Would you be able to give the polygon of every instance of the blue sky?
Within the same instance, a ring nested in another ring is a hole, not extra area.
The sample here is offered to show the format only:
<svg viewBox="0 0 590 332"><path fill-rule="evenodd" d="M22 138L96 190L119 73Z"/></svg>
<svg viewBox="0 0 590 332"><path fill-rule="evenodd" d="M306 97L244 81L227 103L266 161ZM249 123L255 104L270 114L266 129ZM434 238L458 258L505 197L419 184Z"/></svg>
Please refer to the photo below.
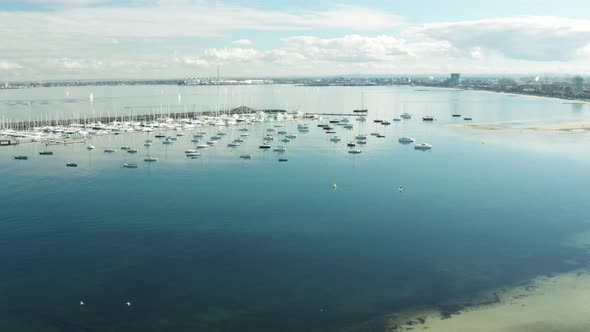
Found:
<svg viewBox="0 0 590 332"><path fill-rule="evenodd" d="M0 1L0 38L3 42L0 58L0 79L104 78L111 77L188 77L213 75L218 64L228 76L275 76L363 74L445 74L451 71L476 74L483 73L573 73L590 74L590 1L515 1L501 0L481 2L458 0L437 1L429 0L402 1L392 0L378 0L358 2L293 0L286 2L263 0L228 0L224 1L172 0L151 1L141 0L118 1L102 0L46 0Z"/></svg>

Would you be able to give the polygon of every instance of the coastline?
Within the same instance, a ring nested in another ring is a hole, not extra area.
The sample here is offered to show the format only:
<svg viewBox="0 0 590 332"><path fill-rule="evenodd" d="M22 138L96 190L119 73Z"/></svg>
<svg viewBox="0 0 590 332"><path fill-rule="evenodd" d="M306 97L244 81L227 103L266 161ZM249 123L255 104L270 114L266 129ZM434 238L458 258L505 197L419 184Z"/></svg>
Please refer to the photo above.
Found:
<svg viewBox="0 0 590 332"><path fill-rule="evenodd" d="M513 286L506 286L483 291L470 298L460 298L428 308L413 308L383 316L342 331L344 332L359 332L382 331L395 332L418 331L451 332L551 332L555 331L566 332L586 332L590 323L590 268L579 268L587 263L573 260L566 260L572 267L571 272L551 273L523 281ZM573 235L563 241L563 246L581 249L590 255L590 231L588 230Z"/></svg>
<svg viewBox="0 0 590 332"><path fill-rule="evenodd" d="M530 94L519 92L496 91L481 89L473 88L451 87L425 86L427 85L413 85L410 87L419 88L444 89L450 90L463 91L483 92L487 93L496 94L503 94L509 96L513 96L538 98L552 100L561 101L565 104L590 104L590 100L586 99L573 98L567 97L543 96L545 95Z"/></svg>
<svg viewBox="0 0 590 332"><path fill-rule="evenodd" d="M375 331L402 332L409 331L466 332L472 331L485 332L547 332L551 331L572 332L585 332L590 324L590 270L584 269L563 273L540 276L511 288L500 288L481 293L473 299L462 299L440 305L436 308L416 308L383 316L357 326L343 330L343 332L364 332Z"/></svg>
<svg viewBox="0 0 590 332"><path fill-rule="evenodd" d="M545 123L537 121L515 121L503 122L481 123L457 124L451 124L450 126L459 127L469 129L489 131L514 131L545 132L578 134L590 132L590 122L584 120L577 122L563 122Z"/></svg>

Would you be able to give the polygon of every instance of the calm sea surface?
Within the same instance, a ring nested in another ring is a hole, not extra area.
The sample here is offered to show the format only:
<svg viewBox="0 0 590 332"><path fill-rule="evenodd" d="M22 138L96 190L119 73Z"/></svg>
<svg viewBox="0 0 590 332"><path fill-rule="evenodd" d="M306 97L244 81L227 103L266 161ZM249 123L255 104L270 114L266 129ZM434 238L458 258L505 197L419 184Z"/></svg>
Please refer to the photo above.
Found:
<svg viewBox="0 0 590 332"><path fill-rule="evenodd" d="M279 164L277 153L257 149L266 130L277 123L261 123L248 126L251 135L243 146L231 151L225 144L240 135L236 127L229 127L220 145L203 151L200 159L185 158L183 150L193 148L191 130L169 147L155 140L149 154L161 159L152 165L142 161L147 152L142 142L154 135L141 133L90 138L96 150L88 152L83 144L46 147L37 143L0 148L0 331L336 331L395 311L420 306L435 306L444 301L500 286L509 286L533 277L587 266L570 264L589 260L584 251L563 245L570 236L589 229L590 185L590 135L465 129L451 124L464 122L450 117L454 111L473 118L473 122L517 121L568 122L590 120L589 106L552 100L477 92L379 87L370 88L271 86L215 88L211 87L136 86L0 90L0 117L5 121L175 111L210 110L243 105L304 111L348 113L360 106L362 92L370 119L351 131L337 127L342 143L332 143L316 122L309 122L310 133L297 133L297 122L285 122L286 129L299 135L286 145L288 162ZM387 138L370 137L361 155L348 155L346 143L359 133L382 132ZM421 152L396 141L403 135L434 145L431 151ZM385 127L371 122L376 118L391 120L403 112L413 113L414 118ZM102 153L104 148L126 145L141 149L138 155ZM429 113L439 120L426 124L419 118ZM121 168L124 162L138 162L139 169ZM52 149L54 156L38 156L38 151ZM27 161L12 160L14 155L30 155ZM238 159L243 152L253 154L253 160ZM67 161L78 162L79 168L65 168ZM202 127L211 136L218 128Z"/></svg>

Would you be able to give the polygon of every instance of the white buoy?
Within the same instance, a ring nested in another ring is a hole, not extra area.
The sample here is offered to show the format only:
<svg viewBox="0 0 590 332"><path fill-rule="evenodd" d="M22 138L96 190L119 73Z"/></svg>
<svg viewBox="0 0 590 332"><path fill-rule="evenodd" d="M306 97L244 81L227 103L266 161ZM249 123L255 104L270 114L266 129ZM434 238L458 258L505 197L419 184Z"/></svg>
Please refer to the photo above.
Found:
<svg viewBox="0 0 590 332"><path fill-rule="evenodd" d="M126 302L127 307L128 306L131 306L131 303L130 302Z"/></svg>
<svg viewBox="0 0 590 332"><path fill-rule="evenodd" d="M84 302L82 301L80 301L80 305L83 306L84 304Z"/></svg>
<svg viewBox="0 0 590 332"><path fill-rule="evenodd" d="M399 192L403 192L403 187L401 186L399 186L398 190L399 188Z"/></svg>

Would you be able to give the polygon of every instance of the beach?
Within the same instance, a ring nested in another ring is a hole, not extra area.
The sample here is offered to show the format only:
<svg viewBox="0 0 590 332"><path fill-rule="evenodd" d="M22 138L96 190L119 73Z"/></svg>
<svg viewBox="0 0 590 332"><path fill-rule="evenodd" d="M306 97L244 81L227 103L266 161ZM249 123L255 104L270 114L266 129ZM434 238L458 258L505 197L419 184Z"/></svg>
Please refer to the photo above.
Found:
<svg viewBox="0 0 590 332"><path fill-rule="evenodd" d="M453 126L457 126L470 129L494 131L520 131L543 132L566 133L584 133L590 131L590 122L586 121L572 122L554 122L550 123L537 121L512 121L508 122L481 123L450 125Z"/></svg>
<svg viewBox="0 0 590 332"><path fill-rule="evenodd" d="M561 274L539 277L523 285L510 289L499 289L485 295L480 300L482 304L464 308L451 313L438 310L430 310L391 317L387 331L397 331L424 330L442 332L477 331L484 332L532 332L559 331L568 332L587 331L587 327L590 323L590 270L579 270Z"/></svg>

